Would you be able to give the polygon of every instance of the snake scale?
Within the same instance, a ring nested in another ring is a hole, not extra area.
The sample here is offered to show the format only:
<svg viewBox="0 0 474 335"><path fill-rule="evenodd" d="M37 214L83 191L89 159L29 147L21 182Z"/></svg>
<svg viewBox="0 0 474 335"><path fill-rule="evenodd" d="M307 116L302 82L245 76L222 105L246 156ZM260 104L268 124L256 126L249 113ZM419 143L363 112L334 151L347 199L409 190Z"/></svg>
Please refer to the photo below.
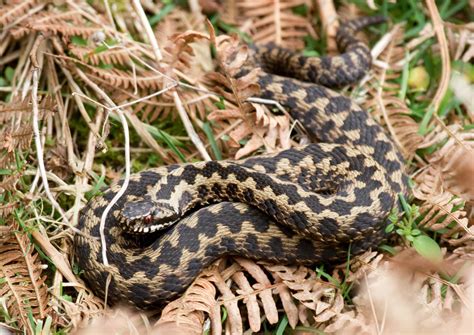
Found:
<svg viewBox="0 0 474 335"><path fill-rule="evenodd" d="M300 264L335 263L346 259L348 250L354 255L376 246L386 238L385 229L388 215L397 202L398 193L407 194L408 186L401 156L381 126L376 123L367 112L346 97L329 89L358 81L372 65L369 48L355 37L357 31L368 25L383 22L383 17L365 17L341 24L336 39L341 54L333 57L307 57L273 45L253 47L253 61L262 68L258 78L262 98L275 100L289 110L293 118L303 124L312 142L306 146L237 161L212 161L155 168L132 175L127 190L108 214L105 234L109 267L102 265L99 225L103 211L120 188L121 183L114 185L101 196L94 199L81 211L78 228L82 231L74 239L75 260L89 286L99 296L104 297L107 277L111 274L107 297L109 303L128 303L144 309L159 308L182 293L205 267L223 255L235 255L284 264ZM241 75L249 71L243 68Z"/></svg>

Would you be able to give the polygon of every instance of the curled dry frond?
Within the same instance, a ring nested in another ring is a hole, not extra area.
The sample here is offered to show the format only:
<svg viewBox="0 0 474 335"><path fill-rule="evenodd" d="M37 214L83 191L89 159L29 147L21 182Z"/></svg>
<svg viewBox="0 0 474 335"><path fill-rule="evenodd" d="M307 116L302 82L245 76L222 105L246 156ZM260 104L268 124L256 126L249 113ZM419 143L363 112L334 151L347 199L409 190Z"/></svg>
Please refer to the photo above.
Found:
<svg viewBox="0 0 474 335"><path fill-rule="evenodd" d="M460 245L468 241L474 241L474 230L472 226L470 227L466 212L464 208L464 201L461 199L448 192L434 195L426 199L420 207L420 214L424 217L418 225L440 233L440 238L455 246Z"/></svg>
<svg viewBox="0 0 474 335"><path fill-rule="evenodd" d="M215 271L211 269L203 273L194 282L192 286L187 290L183 296L167 305L163 310L162 315L156 325L157 329L164 333L169 333L174 332L192 334L201 334L203 331L203 325L206 315L210 316L214 327L220 327L220 314L219 307L215 300L216 288L209 280L208 276Z"/></svg>
<svg viewBox="0 0 474 335"><path fill-rule="evenodd" d="M52 311L49 302L50 297L48 293L48 288L45 283L46 277L43 273L43 266L37 253L28 236L16 223L11 223L5 226L0 226L0 297L2 297L7 308L8 320L12 323L16 323L23 329L27 329L32 333L35 326L28 317L30 314L35 322L46 318Z"/></svg>

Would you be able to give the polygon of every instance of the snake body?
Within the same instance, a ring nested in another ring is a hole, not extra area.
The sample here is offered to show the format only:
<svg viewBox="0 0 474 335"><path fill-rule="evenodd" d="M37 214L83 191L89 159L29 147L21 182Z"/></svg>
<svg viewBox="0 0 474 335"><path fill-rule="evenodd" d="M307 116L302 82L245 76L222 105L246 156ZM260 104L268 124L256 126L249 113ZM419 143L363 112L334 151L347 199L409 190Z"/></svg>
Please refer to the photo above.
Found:
<svg viewBox="0 0 474 335"><path fill-rule="evenodd" d="M367 113L348 98L327 88L349 84L361 78L371 66L370 50L355 37L355 32L365 26L384 21L379 17L367 17L348 22L340 26L337 36L337 43L343 53L335 57L308 58L273 45L253 47L253 59L263 70L258 78L262 98L275 100L287 108L293 117L303 124L313 143L300 148L293 148L274 154L254 157L238 161L212 161L155 168L132 175L128 188L108 216L105 234L109 267L102 264L99 230L100 217L122 183L113 186L101 196L94 199L81 211L78 228L83 232L74 238L75 260L84 273L85 280L97 295L104 297L107 278L111 273L107 294L109 303L127 302L140 308L157 308L181 294L199 273L214 260L225 255L236 255L283 264L301 264L334 263L346 259L347 253L358 254L379 244L386 236L384 231L388 215L397 202L398 193L407 194L407 178L403 171L402 158L385 132Z"/></svg>

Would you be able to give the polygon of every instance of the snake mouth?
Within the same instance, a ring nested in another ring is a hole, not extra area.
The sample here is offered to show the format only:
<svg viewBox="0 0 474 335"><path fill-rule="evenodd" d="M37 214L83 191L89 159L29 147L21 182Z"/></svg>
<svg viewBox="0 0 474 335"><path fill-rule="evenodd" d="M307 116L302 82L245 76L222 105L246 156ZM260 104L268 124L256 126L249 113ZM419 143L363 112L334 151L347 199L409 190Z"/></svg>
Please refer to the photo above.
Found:
<svg viewBox="0 0 474 335"><path fill-rule="evenodd" d="M122 225L122 229L126 232L134 234L154 233L165 229L175 224L180 219L180 213L176 213L171 206L161 203L156 203L149 199L137 201L130 201L126 203L120 215L120 222Z"/></svg>
<svg viewBox="0 0 474 335"><path fill-rule="evenodd" d="M155 217L151 214L138 221L133 227L132 233L152 233L163 230L175 224L179 219L179 215L177 214L172 218L168 217L164 219L158 218Z"/></svg>

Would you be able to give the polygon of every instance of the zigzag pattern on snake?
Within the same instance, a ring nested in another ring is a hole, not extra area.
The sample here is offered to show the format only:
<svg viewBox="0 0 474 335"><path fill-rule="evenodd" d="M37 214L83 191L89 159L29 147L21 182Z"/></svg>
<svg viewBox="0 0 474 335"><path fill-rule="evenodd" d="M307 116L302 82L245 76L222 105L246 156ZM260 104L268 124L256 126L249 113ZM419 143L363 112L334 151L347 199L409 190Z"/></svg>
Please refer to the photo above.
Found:
<svg viewBox="0 0 474 335"><path fill-rule="evenodd" d="M235 161L204 162L155 168L132 175L128 189L109 213L105 232L110 265L107 269L102 263L99 235L99 222L103 211L119 189L121 183L113 186L100 197L93 199L81 212L78 228L83 232L74 238L75 260L84 273L84 278L94 293L104 297L108 274L112 275L108 290L108 303L126 302L145 309L157 308L181 294L205 267L223 255L236 255L283 264L312 264L341 262L346 258L348 250L354 255L376 246L386 237L384 230L390 210L396 205L399 192L408 193L407 178L403 171L402 158L382 128L361 108L346 97L327 88L350 84L360 79L371 66L370 50L354 36L356 31L368 25L383 22L382 17L367 17L342 24L337 35L337 42L343 54L333 57L309 58L273 45L254 47L253 61L263 69L258 78L262 98L275 100L287 108L293 117L303 124L313 143L300 148L294 148L277 153Z"/></svg>

